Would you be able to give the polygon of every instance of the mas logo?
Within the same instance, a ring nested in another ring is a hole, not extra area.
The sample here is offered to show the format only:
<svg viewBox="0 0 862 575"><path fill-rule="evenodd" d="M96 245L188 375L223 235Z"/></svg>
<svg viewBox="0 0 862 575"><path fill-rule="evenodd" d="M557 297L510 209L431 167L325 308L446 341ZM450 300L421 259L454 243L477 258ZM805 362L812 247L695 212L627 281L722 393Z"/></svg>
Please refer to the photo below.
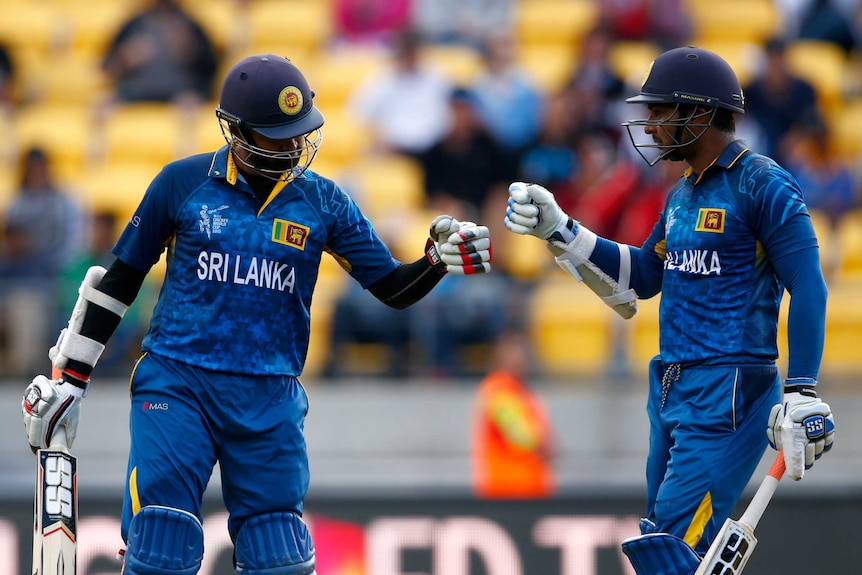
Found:
<svg viewBox="0 0 862 575"><path fill-rule="evenodd" d="M726 209L710 208L700 208L699 211L695 231L720 233L724 233Z"/></svg>
<svg viewBox="0 0 862 575"><path fill-rule="evenodd" d="M272 232L272 241L299 249L304 251L305 245L310 231L309 227L289 221L274 218Z"/></svg>

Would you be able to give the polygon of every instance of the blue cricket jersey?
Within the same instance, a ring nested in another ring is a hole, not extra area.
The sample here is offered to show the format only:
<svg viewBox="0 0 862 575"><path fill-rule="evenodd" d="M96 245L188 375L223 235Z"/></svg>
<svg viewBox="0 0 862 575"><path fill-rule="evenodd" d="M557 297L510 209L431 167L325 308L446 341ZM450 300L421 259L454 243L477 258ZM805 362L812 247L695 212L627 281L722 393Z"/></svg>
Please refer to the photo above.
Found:
<svg viewBox="0 0 862 575"><path fill-rule="evenodd" d="M399 265L352 199L332 181L309 171L287 184L279 182L261 209L250 187L240 177L226 146L215 153L197 155L168 164L154 179L114 249L115 256L136 270L147 273L167 247L166 276L142 347L146 351L208 369L243 374L300 376L307 355L312 297L323 251L329 251L364 289L391 272Z"/></svg>
<svg viewBox="0 0 862 575"><path fill-rule="evenodd" d="M742 141L735 141L699 176L688 173L671 191L659 221L637 256L642 280L661 288L660 317L660 352L664 363L690 362L755 364L774 361L778 354L776 342L779 308L784 289L771 262L782 257L818 245L800 189L791 175L769 158L749 151ZM802 226L787 226L788 220L802 215L809 222ZM635 286L636 291L643 296L642 287Z"/></svg>

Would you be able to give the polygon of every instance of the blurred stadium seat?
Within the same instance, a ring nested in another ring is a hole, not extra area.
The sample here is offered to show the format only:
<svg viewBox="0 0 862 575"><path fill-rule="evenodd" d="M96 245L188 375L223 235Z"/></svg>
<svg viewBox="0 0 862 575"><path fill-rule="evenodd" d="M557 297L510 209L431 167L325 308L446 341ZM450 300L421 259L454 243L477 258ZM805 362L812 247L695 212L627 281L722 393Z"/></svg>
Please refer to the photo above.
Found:
<svg viewBox="0 0 862 575"><path fill-rule="evenodd" d="M586 286L580 284L561 270L553 268L535 288L530 299L526 316L533 349L546 376L597 376L604 372L612 355L613 346L611 325L612 313Z"/></svg>
<svg viewBox="0 0 862 575"><path fill-rule="evenodd" d="M316 52L324 48L331 38L333 28L330 16L328 3L315 0L293 0L289 2L282 0L256 0L248 4L251 32L251 51L255 53L276 51L288 57L293 49Z"/></svg>
<svg viewBox="0 0 862 575"><path fill-rule="evenodd" d="M411 212L422 208L425 203L424 177L421 166L417 161L409 157L392 154L364 157L347 168L343 182L364 212L374 222L406 211Z"/></svg>
<svg viewBox="0 0 862 575"><path fill-rule="evenodd" d="M656 45L650 42L621 41L613 43L610 47L608 57L611 68L622 80L633 86L641 86L652 61L661 53L661 49Z"/></svg>
<svg viewBox="0 0 862 575"><path fill-rule="evenodd" d="M79 190L83 200L93 211L106 211L116 214L118 220L123 226L130 219L150 183L160 170L161 166L151 163L130 161L128 162L114 162L94 167L88 170L85 176L81 177L75 187Z"/></svg>
<svg viewBox="0 0 862 575"><path fill-rule="evenodd" d="M724 0L720 2L713 0L686 0L684 3L689 13L693 29L692 34L693 44L699 46L705 42L715 40L748 42L762 45L765 40L781 32L783 24L781 12L772 0Z"/></svg>
<svg viewBox="0 0 862 575"><path fill-rule="evenodd" d="M144 161L156 164L165 164L178 158L193 146L194 142L188 136L188 126L193 125L194 116L185 116L183 111L171 104L150 102L120 104L111 109L105 118L100 130L101 154L103 161L123 163L138 161ZM218 124L214 120L214 127L218 130Z"/></svg>
<svg viewBox="0 0 862 575"><path fill-rule="evenodd" d="M834 110L826 117L830 136L830 152L852 166L857 165L862 154L862 98L857 98L848 102L838 110Z"/></svg>
<svg viewBox="0 0 862 575"><path fill-rule="evenodd" d="M15 115L14 134L18 149L23 150L33 146L43 147L50 156L55 173L62 178L80 175L93 154L92 141L94 130L93 118L91 109L87 104L57 103L31 105L20 108Z"/></svg>
<svg viewBox="0 0 862 575"><path fill-rule="evenodd" d="M562 48L554 46L536 45L526 45L522 44L517 47L516 63L527 75L535 81L537 86L546 93L553 93L565 86L574 71L576 60L576 51L567 47Z"/></svg>
<svg viewBox="0 0 862 575"><path fill-rule="evenodd" d="M378 50L350 48L320 52L309 63L306 75L310 86L315 94L314 99L316 104L325 113L345 106L351 94L366 78L374 76L388 64L388 58Z"/></svg>
<svg viewBox="0 0 862 575"><path fill-rule="evenodd" d="M862 208L857 208L841 216L836 225L836 248L839 253L839 264L837 268L838 277L843 280L852 280L857 281L862 280ZM857 294L857 306L862 307L862 284ZM862 348L860 348L860 363L862 363ZM858 328L862 331L862 325Z"/></svg>
<svg viewBox="0 0 862 575"><path fill-rule="evenodd" d="M823 41L797 39L788 44L786 53L789 66L793 72L810 82L814 87L818 95L818 101L827 114L834 112L841 113L845 88L847 68L847 59L842 49L835 43Z"/></svg>
<svg viewBox="0 0 862 575"><path fill-rule="evenodd" d="M599 14L598 3L590 0L523 0L516 3L515 32L518 43L527 46L546 45L565 50L576 51L584 34L596 24Z"/></svg>

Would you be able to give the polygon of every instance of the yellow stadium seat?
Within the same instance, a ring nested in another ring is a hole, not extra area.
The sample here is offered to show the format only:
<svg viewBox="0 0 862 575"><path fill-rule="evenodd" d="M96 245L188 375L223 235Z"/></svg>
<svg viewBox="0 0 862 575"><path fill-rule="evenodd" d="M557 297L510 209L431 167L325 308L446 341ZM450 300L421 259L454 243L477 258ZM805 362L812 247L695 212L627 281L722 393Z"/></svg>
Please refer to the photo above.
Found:
<svg viewBox="0 0 862 575"><path fill-rule="evenodd" d="M421 50L422 61L444 74L453 84L466 86L470 85L484 68L484 64L481 56L477 50L463 45L426 44Z"/></svg>
<svg viewBox="0 0 862 575"><path fill-rule="evenodd" d="M811 83L817 92L819 101L822 107L829 112L836 111L841 114L847 69L847 59L842 49L837 45L831 42L811 40L795 40L787 45L786 57L791 70Z"/></svg>
<svg viewBox="0 0 862 575"><path fill-rule="evenodd" d="M13 52L22 49L35 50L46 57L51 51L62 47L64 36L64 22L51 2L31 2L16 2L9 4L4 3L0 20L0 41Z"/></svg>
<svg viewBox="0 0 862 575"><path fill-rule="evenodd" d="M643 82L647 71L651 63L661 52L658 46L650 42L620 41L611 44L608 55L610 66L619 77L633 86L639 87Z"/></svg>
<svg viewBox="0 0 862 575"><path fill-rule="evenodd" d="M725 39L716 37L702 39L694 43L697 47L713 51L727 61L736 74L742 86L746 86L755 76L757 72L757 67L762 55L762 45L750 41L731 38Z"/></svg>
<svg viewBox="0 0 862 575"><path fill-rule="evenodd" d="M350 192L364 213L373 221L379 221L384 218L390 218L397 214L421 209L425 204L426 198L424 186L424 175L420 164L408 156L393 155L375 155L361 158L347 169L343 177L343 184Z"/></svg>
<svg viewBox="0 0 862 575"><path fill-rule="evenodd" d="M161 165L143 162L116 162L92 167L77 183L76 187L80 192L84 201L93 211L106 211L114 213L123 224L128 221L143 197L146 190L152 180L159 172Z"/></svg>
<svg viewBox="0 0 862 575"><path fill-rule="evenodd" d="M62 177L80 174L90 159L94 132L92 115L90 106L55 103L50 104L34 104L20 109L15 116L14 132L18 148L24 150L32 146L39 146L47 151L57 174Z"/></svg>
<svg viewBox="0 0 862 575"><path fill-rule="evenodd" d="M367 152L368 144L373 138L370 129L353 115L343 108L328 109L320 108L324 115L325 121L323 128L323 142L318 153L319 157L342 165L352 163L361 159Z"/></svg>
<svg viewBox="0 0 862 575"><path fill-rule="evenodd" d="M494 260L495 266L499 263L504 271L514 278L524 281L538 280L543 273L556 267L551 255L546 246L546 242L540 241L533 237L529 237L513 234L507 234L501 238L494 238Z"/></svg>
<svg viewBox="0 0 862 575"><path fill-rule="evenodd" d="M692 37L696 46L707 40L738 41L760 44L783 30L781 12L772 0L723 0L719 2L712 0L689 0L684 4L692 22Z"/></svg>
<svg viewBox="0 0 862 575"><path fill-rule="evenodd" d="M156 103L129 103L118 105L108 112L100 132L103 160L110 162L124 162L141 161L165 164L180 157L193 145L186 132L186 126L194 124L193 116L186 116L176 107L170 104Z"/></svg>
<svg viewBox="0 0 862 575"><path fill-rule="evenodd" d="M580 284L561 270L555 270L548 274L531 294L526 316L529 322L528 328L533 349L546 376L597 376L603 373L607 367L613 351L612 312L585 286Z"/></svg>
<svg viewBox="0 0 862 575"><path fill-rule="evenodd" d="M638 301L638 314L625 322L629 333L629 349L628 354L631 365L639 372L645 373L650 360L659 353L659 310L661 294L649 299Z"/></svg>
<svg viewBox="0 0 862 575"><path fill-rule="evenodd" d="M850 280L862 280L862 208L858 208L841 216L836 225L836 248L839 254L839 263L837 267L838 278Z"/></svg>
<svg viewBox="0 0 862 575"><path fill-rule="evenodd" d="M537 45L522 45L517 49L516 60L517 65L527 73L545 93L553 93L564 87L571 77L576 63L576 50L572 48L560 48L555 46Z"/></svg>
<svg viewBox="0 0 862 575"><path fill-rule="evenodd" d="M826 334L823 357L823 372L828 375L841 376L858 375L862 369L862 308L862 282L858 281L835 283L830 286L826 322Z"/></svg>
<svg viewBox="0 0 862 575"><path fill-rule="evenodd" d="M107 77L102 72L100 59L93 55L86 55L73 52L66 52L47 58L39 58L27 64L21 71L20 80L20 88L23 101L31 103L47 103L60 105L77 104L92 104L103 98L107 93L110 87Z"/></svg>
<svg viewBox="0 0 862 575"><path fill-rule="evenodd" d="M551 45L575 50L585 33L594 27L598 20L599 14L598 2L586 0L529 0L517 2L514 29L519 45Z"/></svg>
<svg viewBox="0 0 862 575"><path fill-rule="evenodd" d="M822 378L838 378L856 375L862 370L862 298L862 280L856 279L832 281L829 285L829 294L827 302L825 339L820 373ZM790 296L785 292L779 317L778 345L779 353L779 368L786 374L788 356L787 323Z"/></svg>
<svg viewBox="0 0 862 575"><path fill-rule="evenodd" d="M281 54L291 58L289 51L294 48L312 52L322 49L331 38L332 30L332 21L327 3L314 0L295 0L288 2L281 0L257 0L249 4L251 33L251 47L254 52L270 52L274 46L287 51Z"/></svg>
<svg viewBox="0 0 862 575"><path fill-rule="evenodd" d="M827 122L829 130L829 146L832 154L852 166L856 166L862 153L862 97L845 104L840 110L833 111L827 115Z"/></svg>
<svg viewBox="0 0 862 575"><path fill-rule="evenodd" d="M324 113L344 106L353 92L366 78L374 76L388 65L388 57L377 50L353 48L320 52L303 70L311 88L315 92L314 100L316 104Z"/></svg>
<svg viewBox="0 0 862 575"><path fill-rule="evenodd" d="M59 12L67 25L67 43L70 50L79 55L91 57L103 57L122 26L140 7L142 3L130 2L119 2L101 1L95 6L90 2L85 3L75 0L54 0L59 2Z"/></svg>

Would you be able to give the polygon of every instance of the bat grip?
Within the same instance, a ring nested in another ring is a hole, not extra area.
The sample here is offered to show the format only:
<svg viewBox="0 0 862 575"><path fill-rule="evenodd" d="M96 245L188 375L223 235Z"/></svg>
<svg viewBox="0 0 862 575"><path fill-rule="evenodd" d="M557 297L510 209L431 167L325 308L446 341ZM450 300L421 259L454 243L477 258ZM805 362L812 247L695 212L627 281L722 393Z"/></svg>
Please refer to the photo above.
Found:
<svg viewBox="0 0 862 575"><path fill-rule="evenodd" d="M779 482L786 471L783 451L779 451L767 475L763 480L757 491L739 521L754 530L759 522L777 487Z"/></svg>

